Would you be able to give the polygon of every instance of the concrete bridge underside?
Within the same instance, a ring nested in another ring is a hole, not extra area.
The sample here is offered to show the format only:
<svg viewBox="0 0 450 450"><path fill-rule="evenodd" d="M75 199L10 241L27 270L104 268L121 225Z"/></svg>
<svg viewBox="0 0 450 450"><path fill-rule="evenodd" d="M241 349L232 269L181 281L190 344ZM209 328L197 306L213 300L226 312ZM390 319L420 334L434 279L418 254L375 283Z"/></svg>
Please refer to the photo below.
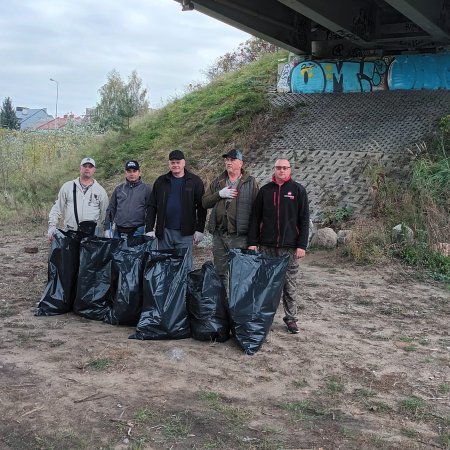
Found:
<svg viewBox="0 0 450 450"><path fill-rule="evenodd" d="M262 185L271 179L274 157L284 155L294 163L293 176L305 185L309 195L312 218L318 220L322 214L346 206L351 207L358 216L370 213L374 198L371 184L367 175L370 166L381 164L400 178L408 171L412 154L419 146L428 141L440 118L450 113L450 90L382 90L374 92L311 94L271 93L273 104L294 106L292 116L273 138L248 157L250 169ZM308 59L330 58L334 60L355 59L362 61L367 58L416 53L436 53L450 49L450 0L183 0L177 0L185 11L195 9Z"/></svg>
<svg viewBox="0 0 450 450"><path fill-rule="evenodd" d="M367 56L377 52L381 55L397 54L406 51L417 51L422 52L435 51L450 44L450 0L265 0L177 0L185 11L196 10L295 53L320 57L344 56L331 54L337 42L342 44L345 49L349 48L357 56Z"/></svg>

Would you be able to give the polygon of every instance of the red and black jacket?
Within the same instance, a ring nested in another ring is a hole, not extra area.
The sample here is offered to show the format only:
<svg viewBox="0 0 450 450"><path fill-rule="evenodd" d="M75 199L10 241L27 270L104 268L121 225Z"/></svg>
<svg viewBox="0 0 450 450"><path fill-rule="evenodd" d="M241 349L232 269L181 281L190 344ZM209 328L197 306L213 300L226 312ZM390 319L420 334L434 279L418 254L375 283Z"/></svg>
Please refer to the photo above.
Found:
<svg viewBox="0 0 450 450"><path fill-rule="evenodd" d="M286 247L306 249L308 243L309 229L309 208L307 194L305 188L300 184L290 179L283 184L279 185L273 181L265 185L260 189L253 206L248 237L248 246L263 245L273 247Z"/></svg>

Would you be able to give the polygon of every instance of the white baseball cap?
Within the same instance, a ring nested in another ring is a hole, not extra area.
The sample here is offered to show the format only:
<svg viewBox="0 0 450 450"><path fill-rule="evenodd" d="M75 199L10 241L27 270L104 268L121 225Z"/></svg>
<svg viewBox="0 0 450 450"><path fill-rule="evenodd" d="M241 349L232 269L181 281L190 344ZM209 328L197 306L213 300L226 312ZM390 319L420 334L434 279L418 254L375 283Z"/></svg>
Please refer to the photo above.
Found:
<svg viewBox="0 0 450 450"><path fill-rule="evenodd" d="M95 160L89 157L86 157L81 160L80 166L86 164L92 164L95 168L96 166Z"/></svg>

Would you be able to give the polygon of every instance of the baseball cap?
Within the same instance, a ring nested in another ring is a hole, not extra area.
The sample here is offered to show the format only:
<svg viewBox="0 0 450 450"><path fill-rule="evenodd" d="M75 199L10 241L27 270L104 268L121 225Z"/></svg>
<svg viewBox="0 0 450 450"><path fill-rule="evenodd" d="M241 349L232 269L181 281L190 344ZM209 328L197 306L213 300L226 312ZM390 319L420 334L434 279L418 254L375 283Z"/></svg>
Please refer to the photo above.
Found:
<svg viewBox="0 0 450 450"><path fill-rule="evenodd" d="M80 166L86 164L92 164L95 168L96 166L95 160L89 157L86 157L81 160Z"/></svg>
<svg viewBox="0 0 450 450"><path fill-rule="evenodd" d="M231 150L227 153L222 155L223 158L230 157L228 158L238 159L242 161L243 161L243 155L241 151L236 149L232 149L234 150Z"/></svg>
<svg viewBox="0 0 450 450"><path fill-rule="evenodd" d="M169 153L169 160L180 160L185 159L183 152L180 150L174 150Z"/></svg>
<svg viewBox="0 0 450 450"><path fill-rule="evenodd" d="M140 169L139 163L135 160L128 160L125 165L125 170L131 169L138 170Z"/></svg>

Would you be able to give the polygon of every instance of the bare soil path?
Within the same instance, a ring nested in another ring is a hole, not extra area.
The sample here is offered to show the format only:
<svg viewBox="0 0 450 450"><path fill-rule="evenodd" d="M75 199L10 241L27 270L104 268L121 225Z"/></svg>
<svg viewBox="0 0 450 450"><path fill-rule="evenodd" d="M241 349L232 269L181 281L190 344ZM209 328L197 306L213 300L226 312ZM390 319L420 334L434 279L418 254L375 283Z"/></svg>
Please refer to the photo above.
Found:
<svg viewBox="0 0 450 450"><path fill-rule="evenodd" d="M447 286L429 281L421 281L397 265L374 268L354 266L334 252L311 252L302 264L303 274L300 284L301 330L300 335L289 335L284 328L280 307L267 341L255 356L245 356L232 339L224 343L204 343L189 339L174 341L139 341L126 339L135 329L90 321L72 314L52 317L34 317L33 313L46 282L48 248L43 230L13 230L1 227L0 251L0 449L262 449L450 449L450 292ZM211 258L210 249L197 249L194 258L196 266ZM38 247L38 253L25 253L24 247Z"/></svg>

